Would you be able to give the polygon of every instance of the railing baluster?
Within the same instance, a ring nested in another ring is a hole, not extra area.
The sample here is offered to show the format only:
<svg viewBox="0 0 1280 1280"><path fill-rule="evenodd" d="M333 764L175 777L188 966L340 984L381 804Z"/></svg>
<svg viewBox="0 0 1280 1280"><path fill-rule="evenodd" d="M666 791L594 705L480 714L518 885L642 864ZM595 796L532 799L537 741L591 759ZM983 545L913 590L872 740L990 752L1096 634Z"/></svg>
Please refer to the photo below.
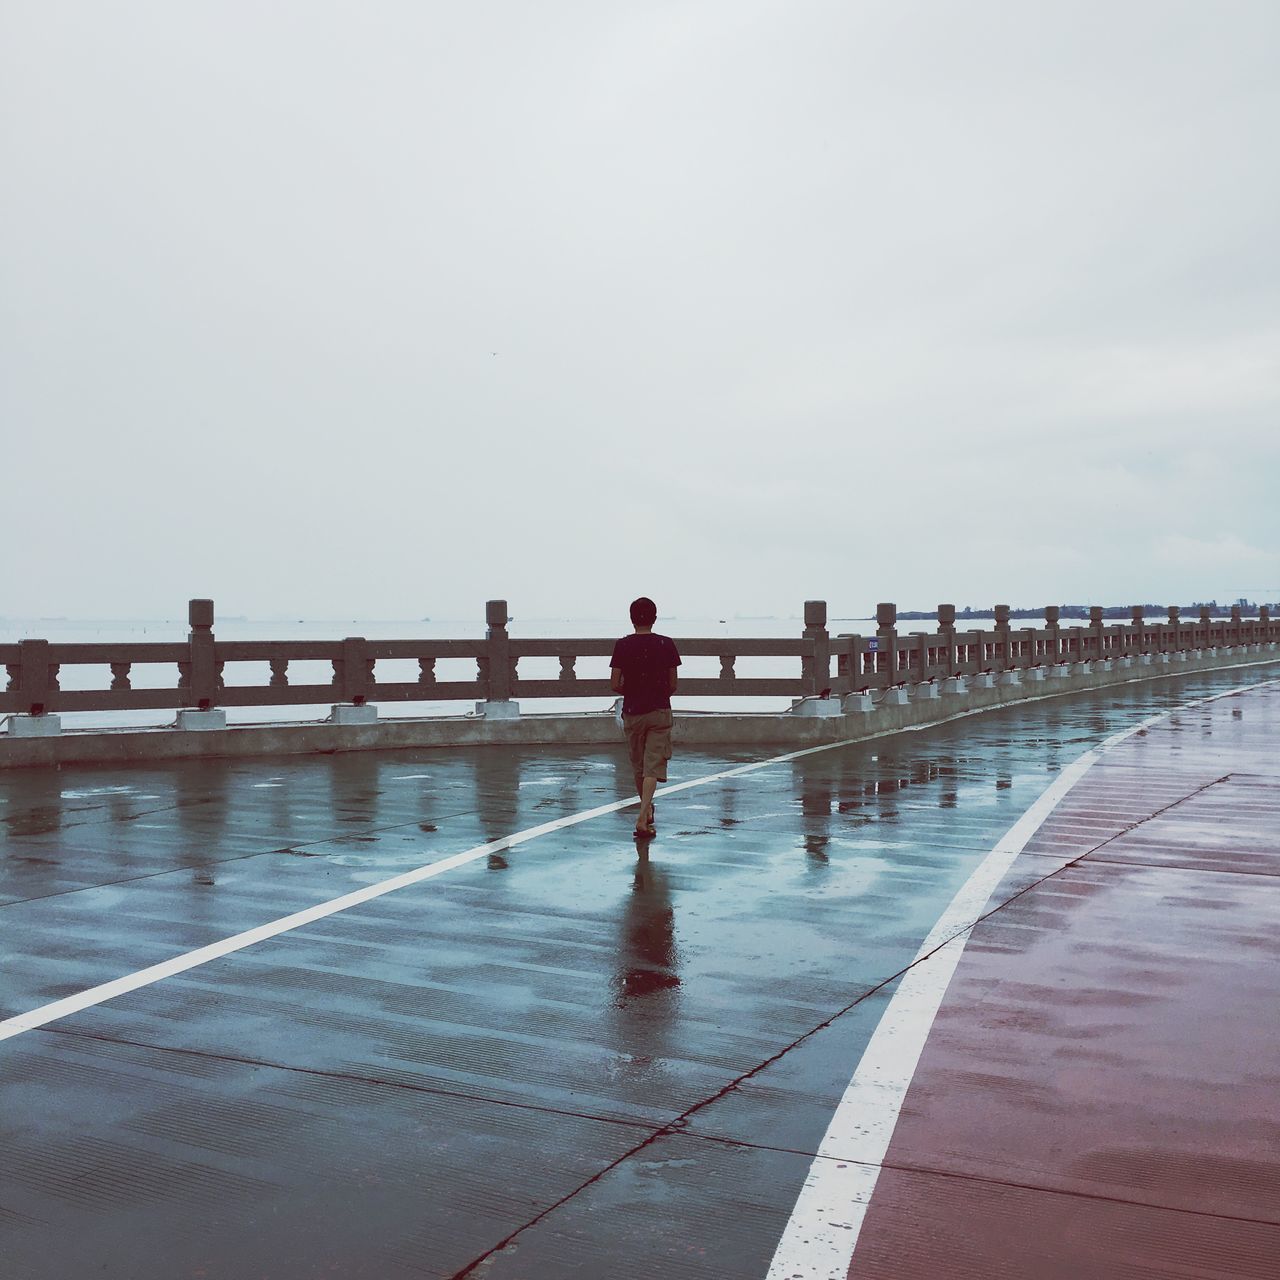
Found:
<svg viewBox="0 0 1280 1280"><path fill-rule="evenodd" d="M289 683L288 676L289 658L270 658L269 662L271 674L268 687L277 688L287 687Z"/></svg>
<svg viewBox="0 0 1280 1280"><path fill-rule="evenodd" d="M132 686L130 676L132 662L111 662L110 667L112 674L111 691L118 691L130 690Z"/></svg>

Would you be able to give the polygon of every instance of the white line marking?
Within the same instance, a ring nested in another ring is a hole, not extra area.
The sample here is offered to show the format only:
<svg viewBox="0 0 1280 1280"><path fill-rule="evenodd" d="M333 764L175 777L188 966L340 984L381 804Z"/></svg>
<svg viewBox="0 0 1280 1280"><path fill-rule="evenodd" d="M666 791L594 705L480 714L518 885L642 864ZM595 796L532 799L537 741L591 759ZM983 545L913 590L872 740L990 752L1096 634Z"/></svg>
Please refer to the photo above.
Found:
<svg viewBox="0 0 1280 1280"><path fill-rule="evenodd" d="M991 895L1027 842L1067 793L1102 756L1124 740L1181 711L1276 683L1265 681L1196 700L1149 717L1093 747L1067 766L987 855L956 894L926 938L886 1008L833 1115L773 1257L765 1280L846 1280L865 1215L906 1094L937 1013L969 937Z"/></svg>

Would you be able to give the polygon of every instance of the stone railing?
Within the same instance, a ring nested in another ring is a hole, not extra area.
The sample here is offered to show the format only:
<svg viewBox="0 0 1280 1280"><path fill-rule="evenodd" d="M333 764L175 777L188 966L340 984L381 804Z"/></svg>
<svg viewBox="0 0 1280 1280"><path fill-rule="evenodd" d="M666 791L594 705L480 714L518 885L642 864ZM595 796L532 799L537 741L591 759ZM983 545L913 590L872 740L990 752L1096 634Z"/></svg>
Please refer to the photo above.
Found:
<svg viewBox="0 0 1280 1280"><path fill-rule="evenodd" d="M492 718L517 718L519 698L613 698L608 679L581 679L575 670L578 657L608 657L613 639L511 638L506 600L488 601L484 639L216 641L213 602L199 598L189 603L189 637L180 643L54 643L36 638L0 646L8 681L0 697L0 715L9 714L9 732L34 737L59 732L58 713L175 709L180 728L221 728L227 708L331 704L334 723L368 723L377 719L376 703L474 700L477 713ZM824 601L807 601L801 635L790 638L679 638L682 656L718 658L718 677L681 677L679 693L696 697L790 697L798 714L827 714L852 709L846 701L909 686L957 684L966 678L1017 683L1021 672L1066 674L1095 664L1167 661L1171 655L1273 644L1280 638L1280 625L1264 606L1258 618L1212 619L1205 609L1196 621L1182 620L1174 607L1163 622L1148 621L1136 606L1129 624L1106 624L1098 607L1087 625L1061 626L1057 607L1046 608L1044 627L1011 627L1008 606L995 606L992 629L957 630L954 605L939 605L936 631L899 634L895 604L878 605L875 634L829 634ZM795 675L787 677L739 677L734 664L747 657L796 659ZM109 687L61 690L60 673L76 664L110 668ZM172 664L177 678L168 688L132 688L131 670L143 665ZM270 673L266 684L226 685L223 676L228 663L266 663ZM333 678L325 683L291 683L291 662L330 663ZM416 680L387 682L375 678L380 659L417 662ZM518 668L522 658L557 658L560 675L549 679L522 679ZM436 661L462 658L476 662L475 679L436 679Z"/></svg>

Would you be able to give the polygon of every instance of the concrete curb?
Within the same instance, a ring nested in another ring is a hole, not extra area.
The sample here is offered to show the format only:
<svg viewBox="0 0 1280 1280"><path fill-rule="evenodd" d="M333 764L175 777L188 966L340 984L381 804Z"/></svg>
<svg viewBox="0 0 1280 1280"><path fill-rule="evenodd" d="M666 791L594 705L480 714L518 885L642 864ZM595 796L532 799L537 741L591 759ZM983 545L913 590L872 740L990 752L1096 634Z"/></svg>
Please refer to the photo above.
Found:
<svg viewBox="0 0 1280 1280"><path fill-rule="evenodd" d="M83 763L120 764L160 760L231 758L487 745L590 745L619 743L620 734L611 711L576 715L530 714L510 720L458 717L383 719L371 724L340 725L328 722L258 724L199 733L176 728L73 730L54 737L23 738L0 735L0 769ZM765 713L744 714L676 713L676 741L687 746L809 746L845 740L862 740L949 721L1005 706L1066 696L1076 692L1177 677L1212 670L1276 666L1280 655L1252 657L1242 650L1188 657L1186 662L1074 673L1067 679L977 688L947 698L911 700L891 705L888 699L872 710L820 717Z"/></svg>

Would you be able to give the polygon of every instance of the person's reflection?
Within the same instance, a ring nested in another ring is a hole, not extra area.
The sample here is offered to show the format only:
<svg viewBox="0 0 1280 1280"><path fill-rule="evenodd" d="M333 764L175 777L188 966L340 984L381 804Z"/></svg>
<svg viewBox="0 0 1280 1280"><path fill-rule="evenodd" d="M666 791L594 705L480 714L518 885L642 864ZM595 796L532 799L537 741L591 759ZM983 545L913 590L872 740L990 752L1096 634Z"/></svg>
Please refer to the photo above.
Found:
<svg viewBox="0 0 1280 1280"><path fill-rule="evenodd" d="M801 760L792 763L799 776L795 782L800 798L803 843L806 853L814 865L824 866L829 862L828 848L830 843L833 805L835 798L835 788L832 777L825 765Z"/></svg>
<svg viewBox="0 0 1280 1280"><path fill-rule="evenodd" d="M959 770L956 759L951 756L944 756L937 765L936 778L942 783L942 788L939 806L944 809L954 809L958 807L958 782Z"/></svg>
<svg viewBox="0 0 1280 1280"><path fill-rule="evenodd" d="M680 1007L680 962L671 892L667 874L651 863L647 851L642 849L619 910L617 955L609 982L609 1015L606 1022L608 1040L615 1053L609 1072L624 1096L652 1101L654 1088L664 1090L673 1036Z"/></svg>
<svg viewBox="0 0 1280 1280"><path fill-rule="evenodd" d="M727 779L719 787L721 806L719 823L722 828L731 828L739 825L738 808L740 794L737 784L739 779Z"/></svg>
<svg viewBox="0 0 1280 1280"><path fill-rule="evenodd" d="M6 779L5 798L8 802L0 806L0 820L4 825L7 835L15 840L26 837L56 834L63 826L65 801L63 791L63 778L59 769L50 767L17 770ZM17 785L7 785L12 778Z"/></svg>
<svg viewBox="0 0 1280 1280"><path fill-rule="evenodd" d="M178 851L179 866L192 870L193 883L209 887L215 884L215 869L218 863L241 852L239 845L227 848L228 786L233 765L230 761L214 759L206 761L176 762L172 778L173 796L180 839Z"/></svg>
<svg viewBox="0 0 1280 1280"><path fill-rule="evenodd" d="M623 1008L636 1001L675 989L680 986L673 906L666 874L651 862L647 850L642 846L621 920L617 967L612 982L615 1006Z"/></svg>
<svg viewBox="0 0 1280 1280"><path fill-rule="evenodd" d="M18 898L39 897L48 894L63 874L64 855L60 840L54 839L62 829L65 803L61 775L55 768L19 769L3 777L0 787L0 869L0 893Z"/></svg>
<svg viewBox="0 0 1280 1280"><path fill-rule="evenodd" d="M476 747L472 758L474 794L480 841L486 843L499 840L520 830L519 812L522 759L520 751L504 746ZM504 870L510 865L503 851L488 854L487 865L490 870Z"/></svg>
<svg viewBox="0 0 1280 1280"><path fill-rule="evenodd" d="M330 779L332 812L343 828L356 833L367 831L379 825L380 763L376 753L357 750L339 753L331 758Z"/></svg>

